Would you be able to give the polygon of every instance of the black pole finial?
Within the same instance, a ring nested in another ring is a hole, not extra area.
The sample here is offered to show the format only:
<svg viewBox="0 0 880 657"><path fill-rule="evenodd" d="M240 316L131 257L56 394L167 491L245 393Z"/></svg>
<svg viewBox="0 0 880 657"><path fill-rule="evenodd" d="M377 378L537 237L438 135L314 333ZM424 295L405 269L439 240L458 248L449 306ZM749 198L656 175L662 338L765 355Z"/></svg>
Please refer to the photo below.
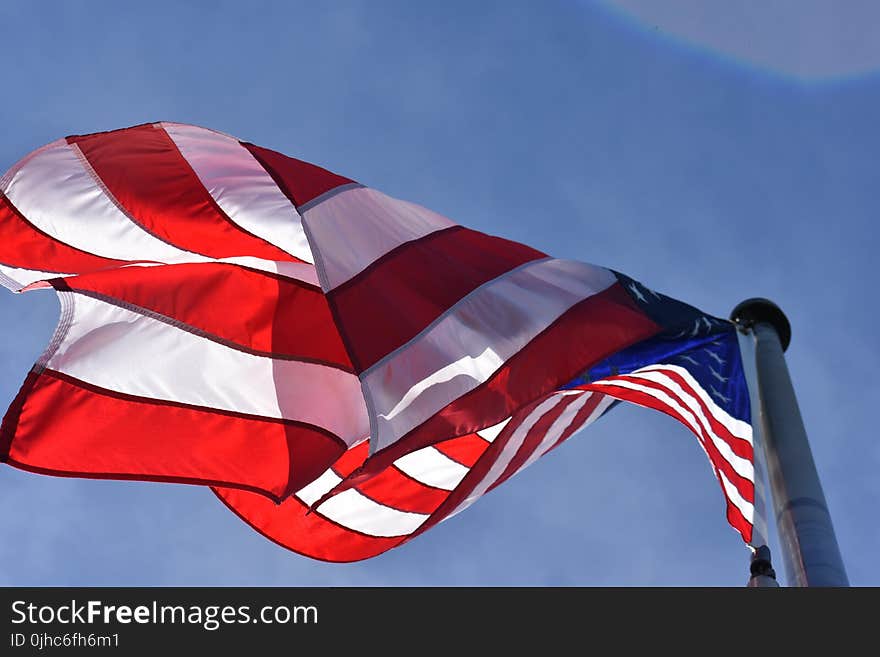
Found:
<svg viewBox="0 0 880 657"><path fill-rule="evenodd" d="M738 304L730 314L731 321L744 328L748 328L759 322L766 322L773 326L778 335L783 351L787 350L791 340L792 331L790 322L782 310L773 302L765 298L750 298Z"/></svg>

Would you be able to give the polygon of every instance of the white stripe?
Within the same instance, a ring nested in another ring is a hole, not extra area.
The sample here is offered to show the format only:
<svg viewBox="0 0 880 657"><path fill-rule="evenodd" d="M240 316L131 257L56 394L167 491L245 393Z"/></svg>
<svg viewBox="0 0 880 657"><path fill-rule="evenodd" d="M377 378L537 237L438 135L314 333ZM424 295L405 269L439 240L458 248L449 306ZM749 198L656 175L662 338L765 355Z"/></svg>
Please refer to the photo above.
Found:
<svg viewBox="0 0 880 657"><path fill-rule="evenodd" d="M58 294L64 308L72 312L72 323L48 363L48 367L100 387L127 394L267 417L297 420L326 428L351 445L368 431L368 421L358 379L352 374L318 364L274 359L242 352L193 334L153 318L121 308L101 300L63 291Z"/></svg>
<svg viewBox="0 0 880 657"><path fill-rule="evenodd" d="M494 442L494 441L500 433L507 425L512 418L508 418L497 424L477 431L476 433L485 440L490 443Z"/></svg>
<svg viewBox="0 0 880 657"><path fill-rule="evenodd" d="M754 509L753 505L742 497L737 489L727 478L721 470L716 469L726 496L734 506L738 508L746 520L751 524L753 523Z"/></svg>
<svg viewBox="0 0 880 657"><path fill-rule="evenodd" d="M433 447L427 447L408 454L396 460L395 465L407 475L419 482L432 487L451 491L459 484L469 471L467 467L455 461Z"/></svg>
<svg viewBox="0 0 880 657"><path fill-rule="evenodd" d="M460 503L444 520L456 515L467 508L483 495L501 476L522 445L529 432L541 417L548 412L560 402L561 398L554 395L543 401L519 424L510 436L507 443L498 455L489 470L480 482L474 488L465 500Z"/></svg>
<svg viewBox="0 0 880 657"><path fill-rule="evenodd" d="M343 480L331 469L327 469L322 475L295 493L295 496L308 506L310 507L322 497L331 491L335 487Z"/></svg>
<svg viewBox="0 0 880 657"><path fill-rule="evenodd" d="M684 409L678 402L665 392L639 384L615 378L594 381L594 385L608 385L617 386L641 392L656 399L676 412L698 437L702 436L701 423L695 420L693 414ZM728 462L735 472L749 481L754 481L754 470L753 465L750 461L735 454L727 443L715 434L710 427L703 427L723 459Z"/></svg>
<svg viewBox="0 0 880 657"><path fill-rule="evenodd" d="M693 377L688 370L679 366L667 364L648 366L640 369L635 372L644 372L670 370L682 376L690 387L694 389L699 398L706 404L713 416L735 436L751 443L753 431L751 425L730 415L713 400Z"/></svg>
<svg viewBox="0 0 880 657"><path fill-rule="evenodd" d="M397 405L386 414L379 414L379 417L390 421L411 405L419 395L427 389L436 385L447 382L459 376L466 376L479 381L484 380L487 375L497 370L505 362L492 351L491 347L487 347L484 352L475 358L466 356L441 368L409 389Z"/></svg>
<svg viewBox="0 0 880 657"><path fill-rule="evenodd" d="M172 123L163 123L162 125L209 193L229 218L250 233L264 239L294 256L311 263L313 259L299 215L293 205L249 151L233 138L201 127Z"/></svg>
<svg viewBox="0 0 880 657"><path fill-rule="evenodd" d="M0 264L0 272L3 276L0 279L0 283L12 291L17 292L31 284L38 281L48 280L71 275L67 274L45 272L36 270L19 268Z"/></svg>
<svg viewBox="0 0 880 657"><path fill-rule="evenodd" d="M376 434L371 441L371 453L392 443L443 407L487 380L511 357L518 352L562 314L577 303L611 286L617 279L607 270L579 262L545 259L520 267L482 286L456 304L449 311L405 345L372 367L362 375L366 392L370 395L376 415Z"/></svg>
<svg viewBox="0 0 880 657"><path fill-rule="evenodd" d="M326 277L325 290L333 289L359 272L383 255L401 244L454 225L452 221L432 211L415 204L395 199L373 189L359 187L342 191L303 212L303 219Z"/></svg>
<svg viewBox="0 0 880 657"><path fill-rule="evenodd" d="M327 500L316 509L321 515L342 526L365 534L380 537L404 536L413 533L429 516L425 514L402 511L379 504L354 489L349 489ZM341 479L331 470L328 470L317 479L296 493L297 497L309 507L340 483Z"/></svg>
<svg viewBox="0 0 880 657"><path fill-rule="evenodd" d="M236 264L300 280L318 287L320 286L315 266L310 264L294 262L272 261L250 256L237 256L210 260L214 262Z"/></svg>
<svg viewBox="0 0 880 657"><path fill-rule="evenodd" d="M208 261L204 257L181 250L154 237L133 222L95 181L75 147L60 139L21 164L17 170L11 171L3 191L26 219L48 235L70 246L98 256L124 260L185 261Z"/></svg>

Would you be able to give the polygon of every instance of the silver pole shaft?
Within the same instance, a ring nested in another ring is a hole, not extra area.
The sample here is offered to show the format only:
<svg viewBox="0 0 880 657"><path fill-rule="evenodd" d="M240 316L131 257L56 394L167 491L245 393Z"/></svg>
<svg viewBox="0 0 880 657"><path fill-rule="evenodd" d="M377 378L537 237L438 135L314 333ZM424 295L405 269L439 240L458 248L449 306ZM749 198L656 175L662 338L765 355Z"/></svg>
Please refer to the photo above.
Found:
<svg viewBox="0 0 880 657"><path fill-rule="evenodd" d="M759 407L757 415L761 426L769 480L787 579L790 586L850 586L845 569L784 356L791 334L787 318L775 304L763 299L751 299L737 306L731 317L741 328L750 329L754 335Z"/></svg>

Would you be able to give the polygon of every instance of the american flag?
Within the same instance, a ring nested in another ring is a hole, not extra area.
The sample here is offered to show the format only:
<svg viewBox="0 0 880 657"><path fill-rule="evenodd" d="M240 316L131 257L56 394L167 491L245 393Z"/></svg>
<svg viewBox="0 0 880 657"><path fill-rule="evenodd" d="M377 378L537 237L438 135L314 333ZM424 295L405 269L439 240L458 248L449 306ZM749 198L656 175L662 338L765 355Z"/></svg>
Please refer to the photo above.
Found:
<svg viewBox="0 0 880 657"><path fill-rule="evenodd" d="M0 179L0 282L15 292L54 288L61 302L61 318L50 344L26 379L0 427L0 461L33 472L65 476L207 484L228 507L260 533L290 550L318 559L342 562L368 558L401 544L459 512L606 413L621 400L660 410L687 425L707 454L726 503L727 519L747 543L753 542L756 497L749 399L735 327L606 268L552 257L525 245L469 229L418 205L395 199L325 169L209 129L167 122L61 139L28 154Z"/></svg>

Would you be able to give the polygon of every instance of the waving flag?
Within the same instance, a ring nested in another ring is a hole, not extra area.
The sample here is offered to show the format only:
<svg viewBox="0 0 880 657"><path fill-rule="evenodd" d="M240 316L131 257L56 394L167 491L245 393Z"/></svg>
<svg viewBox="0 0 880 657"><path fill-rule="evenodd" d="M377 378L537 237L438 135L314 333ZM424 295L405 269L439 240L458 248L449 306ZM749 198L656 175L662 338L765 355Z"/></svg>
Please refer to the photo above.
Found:
<svg viewBox="0 0 880 657"><path fill-rule="evenodd" d="M401 544L460 511L591 423L621 400L660 410L679 420L696 435L720 484L729 521L747 543L753 542L756 497L749 401L734 327L604 267L553 258L527 246L465 228L419 205L394 199L327 170L214 131L182 124L161 123L62 139L27 155L0 179L0 282L15 292L53 287L61 301L61 318L50 345L25 380L0 427L0 459L22 469L54 475L209 484L226 505L265 536L298 553L335 562L367 558Z"/></svg>

